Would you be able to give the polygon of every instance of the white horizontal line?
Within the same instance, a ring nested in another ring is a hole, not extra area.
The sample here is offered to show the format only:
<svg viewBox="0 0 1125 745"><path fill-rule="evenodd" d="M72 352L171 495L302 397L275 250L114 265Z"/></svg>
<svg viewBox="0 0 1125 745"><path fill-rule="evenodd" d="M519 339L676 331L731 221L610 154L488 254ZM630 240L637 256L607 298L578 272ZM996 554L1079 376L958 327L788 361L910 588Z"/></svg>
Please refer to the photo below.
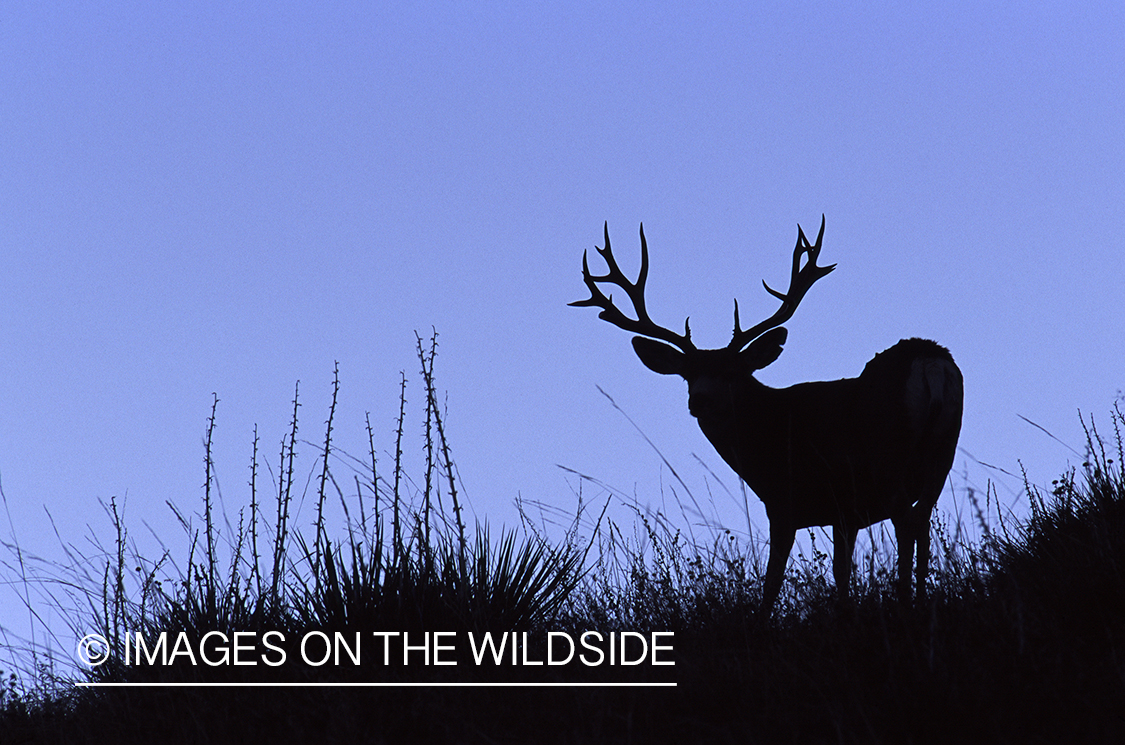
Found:
<svg viewBox="0 0 1125 745"><path fill-rule="evenodd" d="M309 683L287 682L141 682L134 683L121 682L76 682L77 687L104 688L116 687L129 688L202 688L206 687L227 688L262 688L371 687L396 688L441 687L463 688L512 687L539 688L582 687L678 687L676 682L461 682L313 682Z"/></svg>

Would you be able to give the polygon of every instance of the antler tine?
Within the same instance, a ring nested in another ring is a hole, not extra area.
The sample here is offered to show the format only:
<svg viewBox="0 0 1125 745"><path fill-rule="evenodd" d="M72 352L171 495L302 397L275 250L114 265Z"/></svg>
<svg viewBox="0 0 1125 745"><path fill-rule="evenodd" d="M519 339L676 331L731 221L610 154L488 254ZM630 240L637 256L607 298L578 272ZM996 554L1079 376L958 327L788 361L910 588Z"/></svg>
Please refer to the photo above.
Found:
<svg viewBox="0 0 1125 745"><path fill-rule="evenodd" d="M641 265L636 282L630 282L618 265L612 253L607 221L604 227L605 248L595 247L606 263L608 272L604 275L592 275L588 267L587 251L583 255L583 279L591 294L590 298L569 303L570 306L589 306L602 308L598 317L627 331L668 342L685 351L695 348L690 336L690 328L685 320L685 334L681 335L653 322L647 312L644 295L649 265L647 243L643 231L643 223L640 228L641 250ZM637 319L630 318L614 305L612 295L606 296L597 283L609 283L623 289L632 303Z"/></svg>
<svg viewBox="0 0 1125 745"><path fill-rule="evenodd" d="M815 265L820 252L825 226L825 218L822 214L822 221L816 243L811 245L798 224L798 237L794 251L791 277L789 289L784 293L774 290L763 281L763 285L768 292L782 301L782 305L772 316L744 331L740 328L736 300L735 309L735 326L732 340L728 348L741 349L763 333L784 323L790 319L806 293L814 283L834 270L836 264L825 266ZM808 258L803 267L801 265L802 256L807 254Z"/></svg>

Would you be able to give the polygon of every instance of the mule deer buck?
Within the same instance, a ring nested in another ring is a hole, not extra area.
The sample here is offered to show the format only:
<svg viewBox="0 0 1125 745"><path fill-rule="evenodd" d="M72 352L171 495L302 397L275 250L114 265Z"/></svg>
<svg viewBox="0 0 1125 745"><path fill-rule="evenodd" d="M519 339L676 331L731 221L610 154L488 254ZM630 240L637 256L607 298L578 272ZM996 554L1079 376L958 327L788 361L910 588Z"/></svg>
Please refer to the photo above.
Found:
<svg viewBox="0 0 1125 745"><path fill-rule="evenodd" d="M748 329L741 329L737 301L734 308L734 330L731 342L721 349L696 349L686 320L683 335L656 324L649 317L644 296L648 270L648 248L641 225L641 263L637 280L630 283L613 258L607 224L604 249L598 249L609 270L604 276L592 275L584 252L583 277L592 297L569 305L601 307L599 318L636 335L631 342L637 355L650 370L662 374L678 374L688 382L688 408L717 452L764 503L770 526L770 547L762 599L762 611L768 614L776 601L797 529L814 526L833 526L833 575L842 600L848 593L857 531L889 518L894 525L898 551L898 594L904 601L910 598L914 549L917 544L916 592L923 596L930 555L930 517L954 458L962 418L963 378L948 350L934 342L915 338L901 341L870 360L857 378L799 384L777 390L760 383L751 374L777 360L788 335L784 327L810 287L836 267L816 265L824 233L824 218L815 244L810 244L799 225L788 292L782 293L763 285L782 305L773 315ZM632 303L635 319L625 315L601 289L602 282L621 288Z"/></svg>

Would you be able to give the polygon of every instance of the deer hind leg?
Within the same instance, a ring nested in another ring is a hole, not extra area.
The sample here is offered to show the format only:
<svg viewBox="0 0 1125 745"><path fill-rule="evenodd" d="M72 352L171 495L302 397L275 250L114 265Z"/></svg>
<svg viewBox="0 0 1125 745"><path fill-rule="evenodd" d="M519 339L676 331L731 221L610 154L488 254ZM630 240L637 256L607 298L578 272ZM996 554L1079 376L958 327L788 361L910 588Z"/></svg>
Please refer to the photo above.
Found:
<svg viewBox="0 0 1125 745"><path fill-rule="evenodd" d="M904 515L892 519L895 529L898 557L897 555L898 572L897 591L901 602L908 602L911 598L911 578L915 544L917 535L913 509ZM927 542L927 558L928 556L928 540Z"/></svg>
<svg viewBox="0 0 1125 745"><path fill-rule="evenodd" d="M763 590L761 609L767 615L771 612L780 590L786 566L795 538L796 530L788 527L774 526L771 522L769 556Z"/></svg>
<svg viewBox="0 0 1125 745"><path fill-rule="evenodd" d="M928 494L911 509L911 518L915 525L917 544L917 556L916 575L917 597L921 599L926 597L926 581L928 574L931 550L931 544L930 523L933 510L941 491L943 481L939 481L930 489Z"/></svg>
<svg viewBox="0 0 1125 745"><path fill-rule="evenodd" d="M917 588L916 593L917 599L924 599L926 595L926 579L928 574L930 555L930 515L933 507L926 509L921 505L917 505L914 509L918 511L917 546L916 582Z"/></svg>
<svg viewBox="0 0 1125 745"><path fill-rule="evenodd" d="M855 542L858 531L852 528L837 524L833 529L833 545L834 549L833 564L833 573L836 584L838 595L841 600L846 600L850 593L850 585L852 573L852 562Z"/></svg>
<svg viewBox="0 0 1125 745"><path fill-rule="evenodd" d="M898 593L901 600L910 601L912 585L916 585L917 598L922 599L926 596L926 579L928 575L930 555L930 518L935 500L924 500L911 507L906 514L892 521L895 527L898 550ZM917 546L917 559L916 566L914 560L915 546Z"/></svg>

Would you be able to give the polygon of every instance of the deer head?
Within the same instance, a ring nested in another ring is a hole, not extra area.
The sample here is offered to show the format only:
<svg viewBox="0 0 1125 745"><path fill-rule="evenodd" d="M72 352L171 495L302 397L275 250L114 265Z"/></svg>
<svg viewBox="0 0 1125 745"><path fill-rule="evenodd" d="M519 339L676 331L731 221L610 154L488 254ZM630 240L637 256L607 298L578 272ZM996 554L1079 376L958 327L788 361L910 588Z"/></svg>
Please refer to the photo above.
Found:
<svg viewBox="0 0 1125 745"><path fill-rule="evenodd" d="M685 320L684 333L680 334L654 323L647 312L644 295L648 272L648 251L642 223L640 230L641 250L641 266L636 282L630 282L618 265L612 252L607 222L604 229L605 247L597 249L607 264L608 272L602 276L593 275L589 269L587 253L583 254L583 279L591 294L591 298L570 303L571 306L591 306L601 308L599 318L628 331L638 334L632 341L636 354L649 369L660 374L675 374L685 378L689 387L689 411L698 418L716 410L729 409L731 396L738 390L730 385L732 381L749 380L752 373L767 366L777 359L787 338L787 330L780 326L790 319L805 294L816 281L830 273L836 265L819 266L815 263L821 250L825 223L823 216L816 243L811 245L800 226L794 251L790 284L785 294L774 290L763 281L766 290L781 301L781 305L773 315L746 330L741 329L737 299L734 305L734 329L731 341L724 348L699 350L692 341L689 320ZM636 319L630 318L613 303L612 297L602 292L599 283L615 285L623 289L631 302Z"/></svg>

